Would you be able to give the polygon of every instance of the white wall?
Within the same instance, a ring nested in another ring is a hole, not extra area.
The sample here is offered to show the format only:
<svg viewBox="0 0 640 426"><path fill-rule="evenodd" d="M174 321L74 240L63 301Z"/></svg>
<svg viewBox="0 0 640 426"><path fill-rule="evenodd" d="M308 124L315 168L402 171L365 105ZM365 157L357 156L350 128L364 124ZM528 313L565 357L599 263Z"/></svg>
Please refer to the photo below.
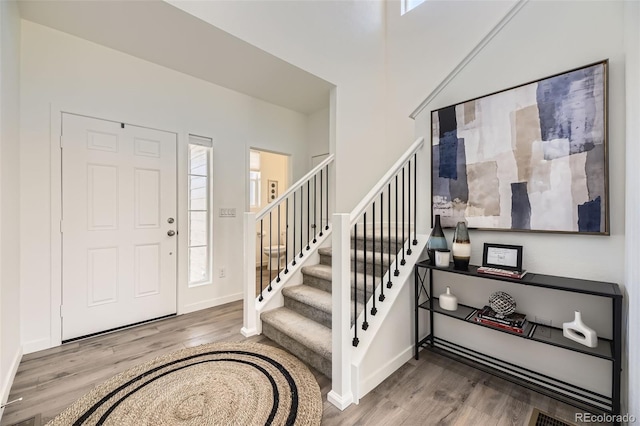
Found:
<svg viewBox="0 0 640 426"><path fill-rule="evenodd" d="M631 287L638 283L625 282L625 131L625 61L624 38L624 2L542 2L530 1L504 28L427 107L416 120L417 133L430 142L430 111L442 107L604 59L609 59L609 187L611 236L599 236L513 233L506 232L496 233L471 231L472 251L472 263L480 263L483 242L524 245L524 266L527 270L541 273L614 282ZM443 27L465 19L467 12L453 11L439 18ZM437 36L426 25L422 32L412 34L426 45ZM447 46L441 49L444 55L453 56ZM566 321L572 319L569 311ZM428 199L428 187L424 192ZM437 50L434 57L440 57Z"/></svg>
<svg viewBox="0 0 640 426"><path fill-rule="evenodd" d="M471 236L473 244L472 261L481 262L482 241L524 244L524 265L529 271L624 283L624 267L625 143L624 118L625 108L623 28L623 2L529 2L496 37L416 119L418 132L430 142L430 110L442 107L603 59L609 58L609 187L611 236L601 236L472 232ZM539 30L538 24L544 20L546 31ZM604 30L593 31L594 26Z"/></svg>
<svg viewBox="0 0 640 426"><path fill-rule="evenodd" d="M347 212L353 208L398 157L395 143L408 147L413 140L387 142L385 112L385 75L384 2L366 1L312 1L296 2L276 0L243 2L231 1L202 2L192 1L169 1L174 5L252 44L332 83L337 86L336 104L335 147L332 152L336 154L336 181L348 181L349 185L337 186L336 211ZM354 168L360 165L363 151L367 153L367 167L357 167L358 179L353 179Z"/></svg>
<svg viewBox="0 0 640 426"><path fill-rule="evenodd" d="M330 113L329 108L326 108L309 115L307 130L307 139L309 150L309 164L311 168L313 165L313 158L327 154L330 152L330 132L329 125ZM318 164L321 160L314 163Z"/></svg>
<svg viewBox="0 0 640 426"><path fill-rule="evenodd" d="M504 15L513 6L514 0L500 1L477 1L459 0L453 1L431 0L426 1L404 15L400 15L401 1L386 1L387 79L387 118L391 143L405 147L414 140L414 122L408 117L427 96Z"/></svg>
<svg viewBox="0 0 640 426"><path fill-rule="evenodd" d="M20 341L20 272L19 267L20 260L19 169L19 150L20 68L19 64L20 46L20 20L16 2L3 0L0 4L0 179L0 362L0 403L6 401L22 352Z"/></svg>
<svg viewBox="0 0 640 426"><path fill-rule="evenodd" d="M179 139L179 158L186 159L185 142L188 133L213 138L214 244L214 285L187 289L184 278L186 264L182 255L178 312L185 312L242 298L242 215L247 203L248 147L253 146L291 154L293 179L300 178L307 170L308 152L305 141L307 116L232 91L31 22L22 21L21 112L21 180L22 242L21 251L22 337L26 353L50 346L56 340L55 329L51 330L51 243L50 207L56 196L50 189L51 150L50 121L59 117L50 117L51 107L77 113L176 132ZM236 218L220 218L217 214L220 208L236 207ZM185 213L186 203L185 179L179 188L181 212ZM185 221L179 224L181 242L186 238ZM218 269L226 268L226 278L218 278Z"/></svg>

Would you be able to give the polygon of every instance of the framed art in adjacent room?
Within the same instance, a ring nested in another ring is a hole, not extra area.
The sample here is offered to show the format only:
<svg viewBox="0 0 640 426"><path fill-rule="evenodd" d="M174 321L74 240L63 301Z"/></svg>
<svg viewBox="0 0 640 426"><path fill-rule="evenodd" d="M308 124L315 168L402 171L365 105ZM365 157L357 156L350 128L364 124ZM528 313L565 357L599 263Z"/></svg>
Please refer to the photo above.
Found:
<svg viewBox="0 0 640 426"><path fill-rule="evenodd" d="M278 196L279 195L278 190L278 181L276 180L268 180L268 202L270 203L275 200Z"/></svg>
<svg viewBox="0 0 640 426"><path fill-rule="evenodd" d="M598 234L609 235L607 141L607 60L596 63L488 95L432 111L432 214L440 214L443 227L454 227L459 220L466 220L471 229Z"/></svg>

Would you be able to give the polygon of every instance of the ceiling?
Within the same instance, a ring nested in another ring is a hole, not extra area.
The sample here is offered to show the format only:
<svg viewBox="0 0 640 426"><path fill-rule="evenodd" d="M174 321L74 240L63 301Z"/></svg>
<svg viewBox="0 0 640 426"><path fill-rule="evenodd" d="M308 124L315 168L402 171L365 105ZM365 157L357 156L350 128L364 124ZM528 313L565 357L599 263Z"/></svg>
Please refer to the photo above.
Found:
<svg viewBox="0 0 640 426"><path fill-rule="evenodd" d="M161 0L141 1L128 1L108 0L94 1L20 0L19 4L22 18L59 30L195 77L304 114L309 114L328 107L332 84L266 52Z"/></svg>

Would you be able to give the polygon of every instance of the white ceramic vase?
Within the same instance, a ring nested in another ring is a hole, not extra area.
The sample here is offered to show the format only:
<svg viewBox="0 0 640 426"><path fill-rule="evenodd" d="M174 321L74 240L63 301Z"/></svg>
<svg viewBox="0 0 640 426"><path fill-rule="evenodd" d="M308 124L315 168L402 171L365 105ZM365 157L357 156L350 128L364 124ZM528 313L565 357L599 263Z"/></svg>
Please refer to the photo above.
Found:
<svg viewBox="0 0 640 426"><path fill-rule="evenodd" d="M441 308L445 310L454 311L458 309L458 304L457 297L450 292L450 287L447 286L446 293L439 295L439 304Z"/></svg>
<svg viewBox="0 0 640 426"><path fill-rule="evenodd" d="M582 320L580 311L575 311L575 317L573 321L565 323L563 323L563 336L578 343L592 348L597 347L598 343L596 331L585 325Z"/></svg>

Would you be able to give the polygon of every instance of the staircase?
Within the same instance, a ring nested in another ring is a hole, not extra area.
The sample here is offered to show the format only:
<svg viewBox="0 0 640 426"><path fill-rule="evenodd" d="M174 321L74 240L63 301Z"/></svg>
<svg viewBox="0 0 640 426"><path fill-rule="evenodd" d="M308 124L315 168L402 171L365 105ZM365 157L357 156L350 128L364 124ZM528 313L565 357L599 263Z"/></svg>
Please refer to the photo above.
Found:
<svg viewBox="0 0 640 426"><path fill-rule="evenodd" d="M263 334L278 343L292 353L327 376L331 378L332 356L331 344L332 300L331 292L332 284L332 247L319 248L320 264L302 267L303 281L301 285L286 287L281 291L284 297L284 306L261 314ZM387 236L372 249L370 236L366 252L364 248L364 237L360 234L356 239L352 238L352 252L355 245L355 254L352 255L352 263L355 255L357 272L351 283L351 310L352 326L354 321L353 293L357 294L356 316L360 314L364 307L363 303L365 294L364 285L366 275L367 289L366 287L367 301L372 296L374 283L377 289L380 281L393 261L403 242L395 239L395 235L391 233L391 242ZM390 245L392 254L390 260L388 253ZM376 263L374 274L373 264L374 256Z"/></svg>
<svg viewBox="0 0 640 426"><path fill-rule="evenodd" d="M421 255L426 244L426 236L418 233L417 223L423 220L418 214L418 152L424 145L423 137L415 141L350 213L332 212L330 194L335 194L334 155L329 156L259 213L246 212L244 216L244 280L245 284L243 336L264 334L331 379L333 388L327 395L328 401L342 410L365 395L408 360L413 355L413 345L409 345L409 293L413 279L413 266ZM270 245L274 235L280 235L283 229L285 234L283 246L285 263L273 281L256 283L255 260L256 248ZM256 246L256 233L267 236ZM259 297L253 298L258 284Z"/></svg>

